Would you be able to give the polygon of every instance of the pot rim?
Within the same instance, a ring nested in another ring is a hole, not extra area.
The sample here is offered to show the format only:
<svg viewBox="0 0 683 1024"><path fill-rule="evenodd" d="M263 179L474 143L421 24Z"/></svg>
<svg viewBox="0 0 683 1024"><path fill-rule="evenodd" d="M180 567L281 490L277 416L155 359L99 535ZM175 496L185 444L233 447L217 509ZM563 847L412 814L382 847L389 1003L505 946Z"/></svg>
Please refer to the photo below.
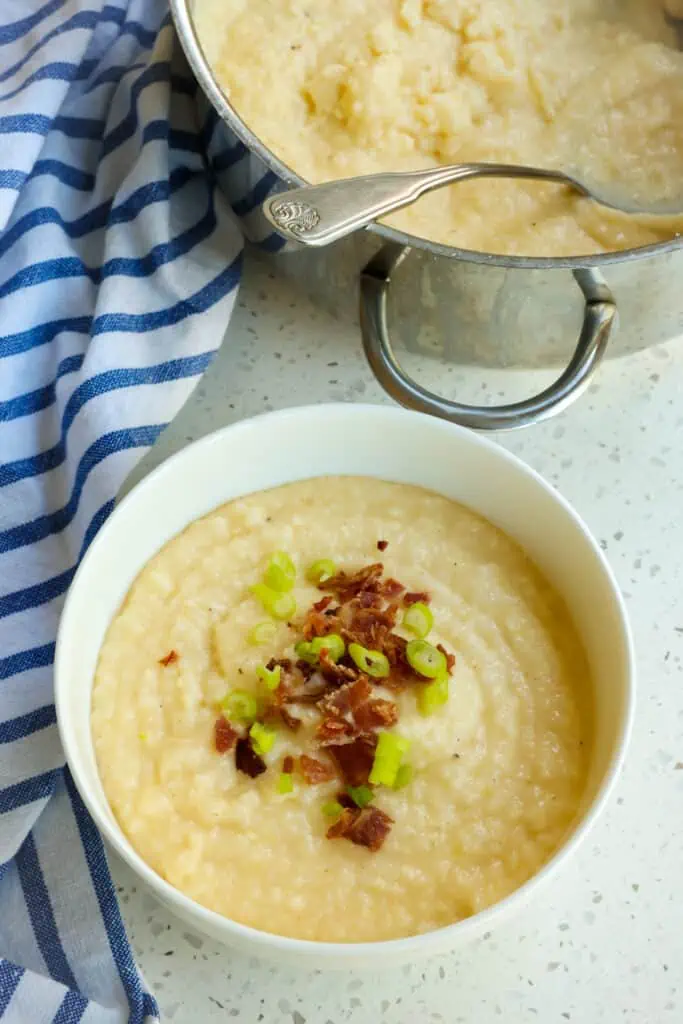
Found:
<svg viewBox="0 0 683 1024"><path fill-rule="evenodd" d="M435 242L375 222L364 229L386 241L394 242L412 249L420 249L436 256L482 265L489 265L515 269L564 269L601 268L615 263L630 262L673 252L683 247L683 236L637 248L599 254L573 257L529 257L502 255L459 248ZM214 76L205 57L196 33L190 9L193 0L169 0L171 12L184 53L203 91L219 116L231 129L245 146L259 157L267 167L291 187L310 184L275 155L246 124L232 106Z"/></svg>

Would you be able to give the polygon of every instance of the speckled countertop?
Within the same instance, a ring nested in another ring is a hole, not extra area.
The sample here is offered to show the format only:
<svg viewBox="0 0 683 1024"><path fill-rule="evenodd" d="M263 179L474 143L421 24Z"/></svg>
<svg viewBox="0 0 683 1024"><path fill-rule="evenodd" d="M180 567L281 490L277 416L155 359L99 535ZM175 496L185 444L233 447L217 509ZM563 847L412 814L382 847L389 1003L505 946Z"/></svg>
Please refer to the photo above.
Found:
<svg viewBox="0 0 683 1024"><path fill-rule="evenodd" d="M604 366L589 393L559 419L498 439L557 485L599 537L625 592L632 617L638 654L639 696L634 737L624 773L608 809L575 860L522 917L456 954L375 974L305 972L250 960L191 932L139 888L127 868L115 860L113 870L128 927L144 973L158 997L166 1021L201 1024L235 1019L250 1024L484 1024L636 1022L663 1024L683 1021L683 558L683 340ZM251 258L237 310L220 353L196 393L140 468L141 473L175 449L218 426L268 409L325 400L388 402L370 376L355 331L328 318ZM482 371L462 372L435 364L424 371L424 382L470 398L482 387ZM543 379L541 373L508 374L487 374L487 389L515 395Z"/></svg>

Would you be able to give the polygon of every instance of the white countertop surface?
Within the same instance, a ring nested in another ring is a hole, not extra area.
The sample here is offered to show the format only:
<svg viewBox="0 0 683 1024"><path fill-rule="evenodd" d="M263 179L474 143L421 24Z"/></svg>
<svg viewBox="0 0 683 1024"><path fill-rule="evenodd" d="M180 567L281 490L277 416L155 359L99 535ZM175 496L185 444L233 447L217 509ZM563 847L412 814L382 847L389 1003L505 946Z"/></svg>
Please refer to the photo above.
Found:
<svg viewBox="0 0 683 1024"><path fill-rule="evenodd" d="M135 884L132 874L117 860L112 865L126 923L142 968L159 1001L165 1021L200 1024L234 1020L248 1024L519 1024L523 1022L599 1024L665 1024L683 1021L683 600L683 340L604 365L589 392L564 414L546 423L498 439L558 486L600 539L625 593L632 618L638 658L639 688L635 730L625 770L607 811L571 865L545 889L525 915L459 953L374 974L309 972L274 966L241 956L189 930ZM389 402L370 376L355 330L331 320L250 257L238 307L221 351L196 392L141 467L141 472L192 439L225 424L268 409L331 400ZM434 363L424 371L424 382L472 400L485 382L489 392L518 396L549 375L466 371Z"/></svg>

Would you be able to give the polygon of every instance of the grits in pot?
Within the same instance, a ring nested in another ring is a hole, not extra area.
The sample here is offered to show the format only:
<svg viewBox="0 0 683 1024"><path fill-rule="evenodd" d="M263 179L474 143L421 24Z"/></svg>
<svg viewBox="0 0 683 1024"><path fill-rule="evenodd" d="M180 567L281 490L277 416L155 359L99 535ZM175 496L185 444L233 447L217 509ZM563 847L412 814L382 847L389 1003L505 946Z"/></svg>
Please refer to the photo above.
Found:
<svg viewBox="0 0 683 1024"><path fill-rule="evenodd" d="M358 477L331 477L298 482L230 502L189 526L160 550L140 573L108 630L99 658L92 699L92 729L101 782L119 824L139 854L166 880L202 905L266 932L320 941L357 942L400 938L451 924L501 900L535 874L561 844L580 809L590 752L591 706L589 670L583 648L562 601L517 544L486 520L442 496L411 486Z"/></svg>
<svg viewBox="0 0 683 1024"><path fill-rule="evenodd" d="M625 183L629 195L644 202L680 198L683 178L683 58L667 8L679 15L670 0L374 0L194 0L193 15L199 41L218 81L239 116L272 152L308 181L317 182L373 172L409 170L459 162L488 161L574 169L596 183ZM682 230L683 218L636 218L608 211L566 189L545 184L491 179L462 183L433 193L387 221L417 236L466 249L532 256L574 256L626 249L672 238Z"/></svg>

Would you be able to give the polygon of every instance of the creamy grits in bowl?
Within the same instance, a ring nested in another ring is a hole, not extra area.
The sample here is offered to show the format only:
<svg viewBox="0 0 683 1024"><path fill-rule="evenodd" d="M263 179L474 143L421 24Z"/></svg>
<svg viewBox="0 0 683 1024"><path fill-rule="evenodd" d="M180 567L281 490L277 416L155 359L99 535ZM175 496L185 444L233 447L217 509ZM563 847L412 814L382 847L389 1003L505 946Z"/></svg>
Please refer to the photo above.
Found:
<svg viewBox="0 0 683 1024"><path fill-rule="evenodd" d="M633 698L631 641L621 598L600 550L563 500L520 462L487 441L438 421L400 410L363 406L318 406L259 417L209 436L168 461L127 496L95 539L72 585L60 626L56 663L57 716L69 764L83 798L107 839L159 896L195 927L258 952L325 965L369 964L443 950L485 929L528 897L574 848L603 804L627 745Z"/></svg>

